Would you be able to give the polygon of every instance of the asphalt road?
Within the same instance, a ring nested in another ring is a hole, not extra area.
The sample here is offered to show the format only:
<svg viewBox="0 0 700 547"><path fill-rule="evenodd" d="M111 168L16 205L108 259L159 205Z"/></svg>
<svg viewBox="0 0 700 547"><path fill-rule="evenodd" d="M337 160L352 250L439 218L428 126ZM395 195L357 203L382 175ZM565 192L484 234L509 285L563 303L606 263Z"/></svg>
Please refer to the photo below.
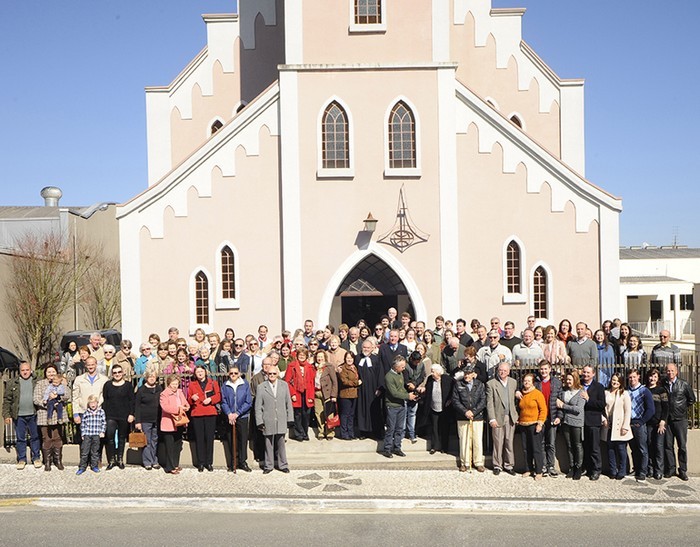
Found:
<svg viewBox="0 0 700 547"><path fill-rule="evenodd" d="M248 546L296 546L369 545L373 544L410 546L447 545L570 545L696 545L700 534L700 519L693 515L648 516L601 514L588 515L585 520L580 517L536 514L527 515L509 514L487 515L483 514L453 515L416 513L384 514L232 514L224 513L112 510L101 509L92 514L89 510L69 511L27 507L5 507L0 509L2 532L0 544L17 546L30 545L126 545L159 546L244 544Z"/></svg>

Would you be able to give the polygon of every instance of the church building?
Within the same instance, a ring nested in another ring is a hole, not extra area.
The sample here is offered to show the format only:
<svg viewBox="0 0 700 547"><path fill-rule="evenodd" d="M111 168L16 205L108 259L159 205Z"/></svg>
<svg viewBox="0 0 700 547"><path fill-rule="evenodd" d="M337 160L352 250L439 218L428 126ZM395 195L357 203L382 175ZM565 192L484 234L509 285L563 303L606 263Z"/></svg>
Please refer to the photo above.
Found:
<svg viewBox="0 0 700 547"><path fill-rule="evenodd" d="M197 327L221 333L230 326L243 335L265 322L273 332L300 327L307 318L319 325L376 321L390 305L432 325L434 316L513 320L519 330L531 314L543 325L566 318L593 323L619 315L619 217L623 202L585 179L584 80L563 80L522 39L523 9L493 9L490 0L238 0L239 14L203 15L208 43L168 86L147 88L148 188L117 208L121 253L123 336L136 341L174 325L191 334Z"/></svg>

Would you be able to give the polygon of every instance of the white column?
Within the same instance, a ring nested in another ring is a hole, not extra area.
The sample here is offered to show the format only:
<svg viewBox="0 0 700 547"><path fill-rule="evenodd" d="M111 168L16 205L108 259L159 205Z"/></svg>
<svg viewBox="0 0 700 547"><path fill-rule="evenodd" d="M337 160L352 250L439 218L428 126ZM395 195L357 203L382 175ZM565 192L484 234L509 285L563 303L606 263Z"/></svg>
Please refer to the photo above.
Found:
<svg viewBox="0 0 700 547"><path fill-rule="evenodd" d="M303 63L303 0L285 0L285 60L286 64L299 64ZM307 9L312 9L308 5Z"/></svg>
<svg viewBox="0 0 700 547"><path fill-rule="evenodd" d="M600 213L599 231L600 275L600 306L601 320L610 319L620 316L620 277L619 254L619 213L601 205L599 209Z"/></svg>
<svg viewBox="0 0 700 547"><path fill-rule="evenodd" d="M122 337L134 341L143 340L142 323L142 313L143 306L141 295L141 263L140 234L141 224L138 217L138 213L135 212L128 216L118 219L120 255L121 309Z"/></svg>
<svg viewBox="0 0 700 547"><path fill-rule="evenodd" d="M455 90L455 68L439 68L437 72L438 90L438 109L439 137L435 147L439 152L439 196L440 218L440 245L442 300L440 313L447 317L458 317L460 304L459 261L458 187L457 180Z"/></svg>
<svg viewBox="0 0 700 547"><path fill-rule="evenodd" d="M279 103L281 163L280 167L282 206L282 252L283 274L282 284L284 328L294 329L303 323L302 295L301 220L299 125L298 113L299 107L298 73L294 71L281 71L279 79Z"/></svg>

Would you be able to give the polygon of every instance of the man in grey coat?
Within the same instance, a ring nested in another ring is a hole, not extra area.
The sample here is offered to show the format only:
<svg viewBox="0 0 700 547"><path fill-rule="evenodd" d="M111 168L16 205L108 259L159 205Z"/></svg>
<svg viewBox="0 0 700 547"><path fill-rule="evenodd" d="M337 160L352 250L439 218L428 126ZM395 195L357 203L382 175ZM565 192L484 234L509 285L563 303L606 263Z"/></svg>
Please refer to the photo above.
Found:
<svg viewBox="0 0 700 547"><path fill-rule="evenodd" d="M500 474L502 470L511 475L515 475L514 467L515 463L513 448L513 440L518 417L515 395L517 388L517 382L509 376L510 372L510 364L506 361L501 361L496 368L496 377L488 381L486 385L486 399L487 413L493 437L493 449L492 458L494 475Z"/></svg>
<svg viewBox="0 0 700 547"><path fill-rule="evenodd" d="M279 369L275 366L269 368L267 379L256 389L255 404L255 411L256 423L264 435L265 443L265 452L263 474L269 474L277 464L276 468L285 473L289 473L285 444L285 434L294 421L292 403L288 386L286 382L279 380ZM263 365L270 364L266 362L271 358L266 357L263 361Z"/></svg>

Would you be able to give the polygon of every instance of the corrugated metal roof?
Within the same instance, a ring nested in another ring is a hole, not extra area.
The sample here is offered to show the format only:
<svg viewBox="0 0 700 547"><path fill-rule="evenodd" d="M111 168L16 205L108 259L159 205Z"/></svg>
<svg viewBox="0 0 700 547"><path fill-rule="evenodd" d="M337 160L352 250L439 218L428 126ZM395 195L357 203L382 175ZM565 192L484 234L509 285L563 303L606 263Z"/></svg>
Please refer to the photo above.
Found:
<svg viewBox="0 0 700 547"><path fill-rule="evenodd" d="M89 208L84 206L58 207L32 206L0 206L0 219L35 219L58 218L60 210L68 210L72 213L76 214L80 214Z"/></svg>
<svg viewBox="0 0 700 547"><path fill-rule="evenodd" d="M620 259L624 260L637 259L663 259L700 258L700 248L676 247L658 247L636 248L622 247L620 250Z"/></svg>
<svg viewBox="0 0 700 547"><path fill-rule="evenodd" d="M630 276L628 277L621 277L620 280L621 283L679 283L677 282L686 283L692 283L688 281L676 278L665 276Z"/></svg>

